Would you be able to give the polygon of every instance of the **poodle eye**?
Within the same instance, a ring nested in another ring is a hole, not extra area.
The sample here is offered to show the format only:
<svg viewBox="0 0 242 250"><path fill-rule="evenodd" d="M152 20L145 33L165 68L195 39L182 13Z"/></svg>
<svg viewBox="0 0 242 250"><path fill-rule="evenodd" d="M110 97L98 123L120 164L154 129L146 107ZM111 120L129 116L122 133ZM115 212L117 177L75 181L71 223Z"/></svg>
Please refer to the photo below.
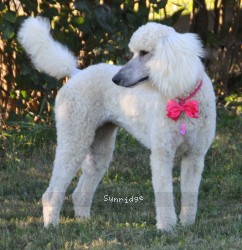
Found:
<svg viewBox="0 0 242 250"><path fill-rule="evenodd" d="M146 55L150 52L143 50L142 49L139 53L139 54L141 57Z"/></svg>

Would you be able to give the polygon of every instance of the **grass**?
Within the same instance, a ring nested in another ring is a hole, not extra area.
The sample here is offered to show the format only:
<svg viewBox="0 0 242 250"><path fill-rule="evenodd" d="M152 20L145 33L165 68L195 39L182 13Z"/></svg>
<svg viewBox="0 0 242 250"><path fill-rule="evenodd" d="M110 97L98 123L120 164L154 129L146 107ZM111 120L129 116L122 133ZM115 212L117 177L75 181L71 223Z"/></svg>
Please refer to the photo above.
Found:
<svg viewBox="0 0 242 250"><path fill-rule="evenodd" d="M144 148L133 138L121 130L119 133L113 162L100 184L95 196L92 208L92 219L82 222L74 219L74 213L70 195L74 188L78 179L76 177L68 189L67 194L61 214L61 222L58 228L51 227L44 230L43 225L40 199L48 184L50 178L55 146L55 132L53 127L28 127L19 131L12 131L2 134L0 139L2 148L0 154L1 159L0 176L0 249L196 249L242 249L242 200L241 191L242 169L242 140L241 136L242 126L242 119L223 110L218 114L218 126L216 138L206 158L206 165L201 186L197 219L195 224L187 228L183 228L178 224L172 234L168 234L157 231L155 227L155 219L154 198L151 181L151 174L149 164L149 151ZM174 171L174 181L177 212L179 212L179 168L177 159ZM105 195L127 199L133 198L133 202L125 203L110 202L103 199ZM142 197L143 200L134 201L135 197Z"/></svg>

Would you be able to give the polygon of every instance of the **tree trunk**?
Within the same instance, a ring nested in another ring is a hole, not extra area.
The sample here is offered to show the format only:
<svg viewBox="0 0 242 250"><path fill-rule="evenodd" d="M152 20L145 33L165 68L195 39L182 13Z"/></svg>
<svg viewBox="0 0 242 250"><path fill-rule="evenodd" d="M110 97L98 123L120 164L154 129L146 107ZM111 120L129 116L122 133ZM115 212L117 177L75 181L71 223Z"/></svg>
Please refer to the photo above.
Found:
<svg viewBox="0 0 242 250"><path fill-rule="evenodd" d="M222 89L225 94L229 94L227 93L234 88L231 84L234 85L235 83L228 83L232 75L234 65L237 65L241 67L241 57L240 44L238 36L239 27L240 23L240 0L237 0L229 2L225 0L215 0L215 9L214 32L218 38L218 48L219 46L218 60L220 63L217 69L219 76L219 81Z"/></svg>
<svg viewBox="0 0 242 250"><path fill-rule="evenodd" d="M205 0L193 0L193 10L191 14L190 23L190 31L198 34L202 40L204 45L206 44L207 40L208 22L208 12L206 6Z"/></svg>

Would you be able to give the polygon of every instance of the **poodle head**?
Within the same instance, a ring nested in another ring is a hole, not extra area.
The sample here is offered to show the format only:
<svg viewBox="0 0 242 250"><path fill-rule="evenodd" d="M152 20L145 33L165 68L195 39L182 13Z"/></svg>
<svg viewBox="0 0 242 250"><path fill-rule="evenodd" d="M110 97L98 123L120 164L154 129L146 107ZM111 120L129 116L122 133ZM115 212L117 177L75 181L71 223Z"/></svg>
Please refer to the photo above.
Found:
<svg viewBox="0 0 242 250"><path fill-rule="evenodd" d="M181 34L177 32L171 27L156 23L151 22L142 26L135 32L131 38L129 45L130 50L133 52L134 56L113 78L114 83L121 86L128 87L135 85L146 80L147 80L164 95L170 97L176 97L192 90L201 79L204 69L200 59L203 55L203 50L201 42L196 34L189 33Z"/></svg>

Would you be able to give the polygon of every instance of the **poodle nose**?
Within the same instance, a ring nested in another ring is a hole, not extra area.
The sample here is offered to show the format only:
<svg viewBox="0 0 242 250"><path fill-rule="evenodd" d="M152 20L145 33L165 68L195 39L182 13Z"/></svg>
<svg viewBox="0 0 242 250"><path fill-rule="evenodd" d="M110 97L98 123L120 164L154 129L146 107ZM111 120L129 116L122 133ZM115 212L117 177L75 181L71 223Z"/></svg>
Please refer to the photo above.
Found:
<svg viewBox="0 0 242 250"><path fill-rule="evenodd" d="M121 78L117 75L115 75L112 79L113 82L117 85L119 85L121 81Z"/></svg>

